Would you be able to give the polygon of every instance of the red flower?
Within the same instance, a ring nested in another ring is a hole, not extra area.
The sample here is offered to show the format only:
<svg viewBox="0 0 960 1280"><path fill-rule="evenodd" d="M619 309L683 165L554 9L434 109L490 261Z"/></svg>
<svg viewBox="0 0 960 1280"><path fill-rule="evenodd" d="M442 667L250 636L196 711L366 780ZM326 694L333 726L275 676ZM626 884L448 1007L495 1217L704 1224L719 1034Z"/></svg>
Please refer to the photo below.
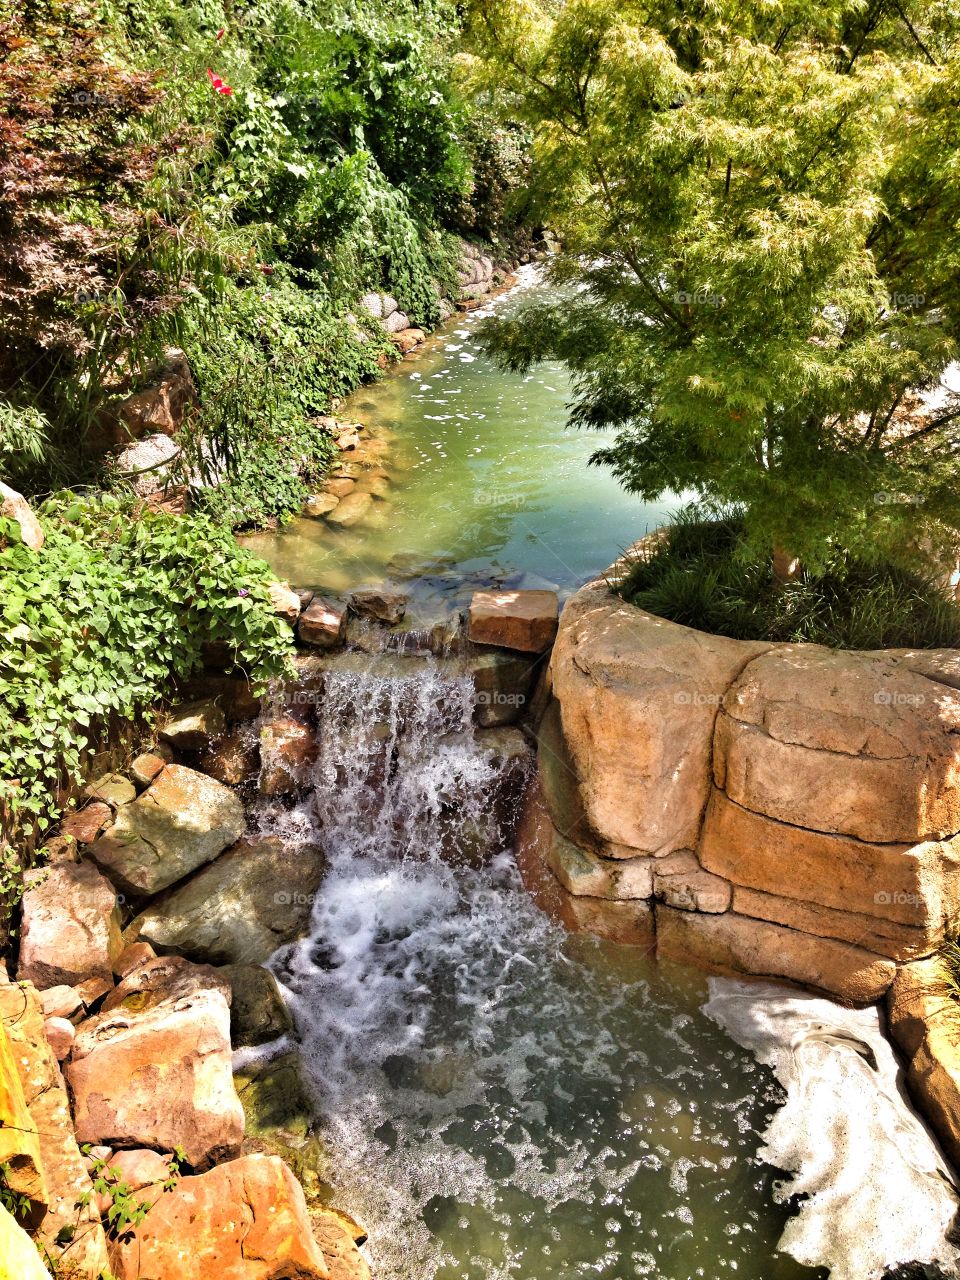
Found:
<svg viewBox="0 0 960 1280"><path fill-rule="evenodd" d="M214 91L220 94L229 96L233 94L233 89L223 81L221 77L217 75L208 66L207 74L211 82Z"/></svg>
<svg viewBox="0 0 960 1280"><path fill-rule="evenodd" d="M225 33L225 28L220 28L216 34L216 38L217 42L220 42Z"/></svg>

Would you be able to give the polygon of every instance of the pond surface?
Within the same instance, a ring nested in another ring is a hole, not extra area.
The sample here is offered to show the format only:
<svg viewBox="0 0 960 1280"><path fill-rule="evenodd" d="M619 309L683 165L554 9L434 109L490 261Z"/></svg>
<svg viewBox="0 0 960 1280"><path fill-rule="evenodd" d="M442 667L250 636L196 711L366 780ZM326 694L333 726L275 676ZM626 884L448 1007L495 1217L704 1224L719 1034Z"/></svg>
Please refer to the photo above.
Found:
<svg viewBox="0 0 960 1280"><path fill-rule="evenodd" d="M569 381L562 367L548 364L525 376L500 372L479 347L474 334L487 309L453 319L416 358L404 361L380 382L357 393L340 411L341 418L360 421L391 445L385 463L394 483L390 500L377 504L372 523L337 532L320 521L298 519L278 534L254 535L244 540L295 586L322 586L334 591L399 575L455 573L468 580L569 589L597 575L638 538L660 524L676 502L649 505L626 493L606 468L586 464L604 437L566 427ZM539 286L533 268L523 268L518 288L492 305L494 309L512 307Z"/></svg>

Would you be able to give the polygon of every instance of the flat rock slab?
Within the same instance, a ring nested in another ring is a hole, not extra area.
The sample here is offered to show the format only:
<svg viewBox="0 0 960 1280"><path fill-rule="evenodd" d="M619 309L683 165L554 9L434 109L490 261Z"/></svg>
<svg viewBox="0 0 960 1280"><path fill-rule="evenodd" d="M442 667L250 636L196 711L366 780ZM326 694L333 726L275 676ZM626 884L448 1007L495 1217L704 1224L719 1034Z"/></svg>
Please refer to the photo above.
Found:
<svg viewBox="0 0 960 1280"><path fill-rule="evenodd" d="M239 839L247 827L241 802L230 789L199 772L171 763L139 798L119 809L114 825L89 848L89 855L122 891L140 897L157 893L211 860Z"/></svg>
<svg viewBox="0 0 960 1280"><path fill-rule="evenodd" d="M557 633L559 614L559 600L556 592L540 590L475 591L469 607L468 636L471 641L525 652L542 653L550 647Z"/></svg>
<svg viewBox="0 0 960 1280"><path fill-rule="evenodd" d="M307 608L302 611L297 628L297 636L303 643L322 648L336 648L343 642L347 616L346 610L318 596L314 596Z"/></svg>
<svg viewBox="0 0 960 1280"><path fill-rule="evenodd" d="M229 986L213 970L176 958L160 958L137 969L104 1003L104 1012L80 1025L65 1073L74 1103L77 1141L118 1147L149 1147L168 1152L180 1145L190 1165L198 1169L237 1152L243 1135L243 1112L233 1086L230 1032Z"/></svg>
<svg viewBox="0 0 960 1280"><path fill-rule="evenodd" d="M18 976L33 983L40 989L59 986L74 987L88 1003L113 987L113 964L123 948L117 894L109 880L91 863L61 862L49 868L28 872L25 877L26 891L23 898L20 954Z"/></svg>

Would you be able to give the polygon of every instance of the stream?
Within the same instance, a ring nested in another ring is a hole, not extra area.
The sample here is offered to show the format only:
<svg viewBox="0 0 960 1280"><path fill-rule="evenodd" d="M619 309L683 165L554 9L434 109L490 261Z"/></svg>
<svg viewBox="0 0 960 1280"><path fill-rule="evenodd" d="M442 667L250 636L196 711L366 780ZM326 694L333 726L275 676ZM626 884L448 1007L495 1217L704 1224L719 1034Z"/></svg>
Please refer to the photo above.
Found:
<svg viewBox="0 0 960 1280"><path fill-rule="evenodd" d="M306 937L281 949L271 962L293 1013L335 1202L361 1220L371 1233L365 1249L375 1280L695 1280L779 1280L957 1276L957 1252L945 1237L958 1204L942 1159L900 1095L896 1065L874 1010L854 1012L786 989L715 979L585 935L569 934L540 911L521 884L511 848L517 800L530 760L516 731L475 729L473 680L451 663L384 637L328 658L314 709L320 746L313 789L294 806L260 801L259 828L293 841L320 840L330 861ZM389 577L411 592L410 628L460 609L478 583L555 587L565 594L600 570L670 510L647 507L622 492L606 472L584 465L596 442L564 429L566 381L558 368L521 378L497 372L472 339L476 318L457 317L423 355L357 396L347 409L390 442L397 489L373 526L335 534L314 520L247 541L294 583L337 591ZM538 287L528 272L518 292Z"/></svg>

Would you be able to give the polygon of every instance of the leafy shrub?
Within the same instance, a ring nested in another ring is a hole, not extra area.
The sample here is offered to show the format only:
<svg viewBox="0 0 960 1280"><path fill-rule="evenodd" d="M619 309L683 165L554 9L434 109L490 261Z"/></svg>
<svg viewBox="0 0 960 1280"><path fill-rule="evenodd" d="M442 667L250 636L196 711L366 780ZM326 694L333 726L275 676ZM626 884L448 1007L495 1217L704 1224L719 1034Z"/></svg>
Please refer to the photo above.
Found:
<svg viewBox="0 0 960 1280"><path fill-rule="evenodd" d="M802 571L797 580L783 585L775 579L769 557L757 558L744 550L744 521L737 511L715 519L693 507L677 514L663 541L646 554L634 559L618 590L626 600L652 613L701 630L737 638L790 643L807 641L839 648L870 649L893 647L935 648L960 646L960 607L947 599L934 581L885 562L869 563L839 556L822 572Z"/></svg>
<svg viewBox="0 0 960 1280"><path fill-rule="evenodd" d="M7 837L42 834L52 823L51 799L64 782L78 779L86 748L94 747L99 731L115 718L130 720L147 710L169 691L174 677L184 677L201 665L203 642L225 642L258 687L287 670L290 631L272 610L267 589L272 574L264 563L237 546L231 535L204 518L181 519L159 512L135 511L130 501L108 496L92 501L62 493L39 509L47 540L38 554L15 539L16 524L4 521L0 568L0 736L5 748L0 763L0 808Z"/></svg>

